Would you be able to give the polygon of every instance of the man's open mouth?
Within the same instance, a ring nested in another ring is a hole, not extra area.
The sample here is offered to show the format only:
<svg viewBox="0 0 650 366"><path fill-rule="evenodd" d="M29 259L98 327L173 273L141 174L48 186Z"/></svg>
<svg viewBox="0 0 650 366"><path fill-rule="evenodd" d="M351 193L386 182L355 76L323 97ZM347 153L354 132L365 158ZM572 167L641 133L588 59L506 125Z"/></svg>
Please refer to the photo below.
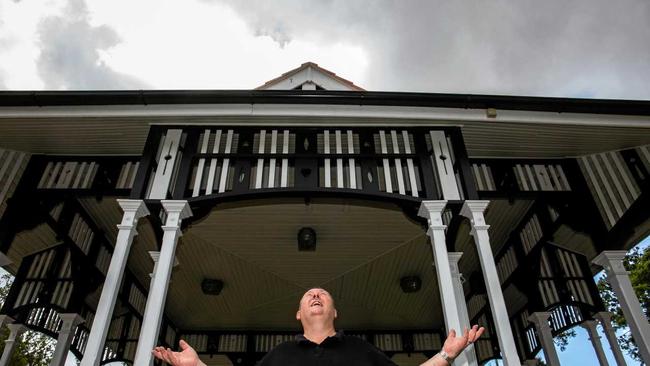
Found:
<svg viewBox="0 0 650 366"><path fill-rule="evenodd" d="M319 306L323 307L321 306L323 306L321 302L319 301L315 301L311 303L310 307Z"/></svg>

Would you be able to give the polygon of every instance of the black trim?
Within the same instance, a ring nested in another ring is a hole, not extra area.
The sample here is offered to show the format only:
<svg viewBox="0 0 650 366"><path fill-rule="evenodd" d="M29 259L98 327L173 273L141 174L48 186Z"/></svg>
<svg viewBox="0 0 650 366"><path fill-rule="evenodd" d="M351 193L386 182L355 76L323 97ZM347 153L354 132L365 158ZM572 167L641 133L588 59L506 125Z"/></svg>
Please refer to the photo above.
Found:
<svg viewBox="0 0 650 366"><path fill-rule="evenodd" d="M168 104L306 104L431 107L475 109L483 109L541 111L565 113L580 113L634 115L650 116L650 101L639 100L591 99L498 95L423 93L392 92L345 91L264 90L119 90L117 91L0 91L0 107L27 106L31 107L95 105L145 105Z"/></svg>

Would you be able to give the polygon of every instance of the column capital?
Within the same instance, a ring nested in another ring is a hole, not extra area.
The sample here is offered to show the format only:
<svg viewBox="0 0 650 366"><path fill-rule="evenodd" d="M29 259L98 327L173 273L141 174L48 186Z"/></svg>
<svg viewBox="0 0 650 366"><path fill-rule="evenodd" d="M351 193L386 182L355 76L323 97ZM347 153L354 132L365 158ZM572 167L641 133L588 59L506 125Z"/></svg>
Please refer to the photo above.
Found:
<svg viewBox="0 0 650 366"><path fill-rule="evenodd" d="M168 215L175 214L179 214L178 219L179 221L189 217L194 216L189 205L188 201L184 200L160 200L161 204Z"/></svg>
<svg viewBox="0 0 650 366"><path fill-rule="evenodd" d="M157 264L160 256L160 251L150 251L148 252L154 263L155 264ZM177 257L174 257L174 262L173 267L175 267L179 265L179 262Z"/></svg>
<svg viewBox="0 0 650 366"><path fill-rule="evenodd" d="M61 330L65 329L70 330L77 326L77 325L81 324L85 322L85 319L78 314L74 313L65 313L63 314L59 314L59 318L61 319L62 323Z"/></svg>
<svg viewBox="0 0 650 366"><path fill-rule="evenodd" d="M585 320L579 325L585 329L590 330L594 330L595 332L598 322L595 320Z"/></svg>
<svg viewBox="0 0 650 366"><path fill-rule="evenodd" d="M548 321L551 315L549 312L535 312L531 314L530 314L528 318L528 320L532 323L537 327L549 327L550 329L549 321Z"/></svg>
<svg viewBox="0 0 650 366"><path fill-rule="evenodd" d="M592 260L592 263L599 265L607 271L617 275L622 274L628 275L628 271L624 267L623 261L628 252L623 250L624 251L604 251L602 252Z"/></svg>
<svg viewBox="0 0 650 366"><path fill-rule="evenodd" d="M15 319L7 315L3 315L0 315L0 328L6 324L10 324L14 322L15 320Z"/></svg>
<svg viewBox="0 0 650 366"><path fill-rule="evenodd" d="M10 332L10 334L15 334L16 336L21 334L21 333L27 329L24 324L20 323L11 323L6 325L9 328ZM11 339L11 335L10 336Z"/></svg>
<svg viewBox="0 0 650 366"><path fill-rule="evenodd" d="M429 200L427 201L422 201L420 207L418 211L418 216L419 216L428 220L431 225L432 217L440 217L445 208L447 204L447 200ZM441 218L439 223L442 224Z"/></svg>
<svg viewBox="0 0 650 366"><path fill-rule="evenodd" d="M486 229L489 227L486 223L484 217L484 212L489 205L490 201L472 201L466 200L463 205L459 214L469 219L471 223L472 229L472 235L474 235L476 229Z"/></svg>
<svg viewBox="0 0 650 366"><path fill-rule="evenodd" d="M600 311L602 312L595 313L593 317L601 323L604 327L607 326L611 326L612 316L611 312L605 311Z"/></svg>
<svg viewBox="0 0 650 366"><path fill-rule="evenodd" d="M119 226L131 226L135 224L142 217L149 215L149 212L143 200L121 199L116 200L124 212L122 222Z"/></svg>
<svg viewBox="0 0 650 366"><path fill-rule="evenodd" d="M1 252L0 253L0 267L3 267L12 263L13 263L7 256L7 255Z"/></svg>
<svg viewBox="0 0 650 366"><path fill-rule="evenodd" d="M460 272L458 264L460 259L463 254L462 252L449 252L448 255L449 261L449 265L453 276L454 275L460 276Z"/></svg>
<svg viewBox="0 0 650 366"><path fill-rule="evenodd" d="M471 218L471 215L475 213L484 213L488 206L489 206L490 202L489 200L466 200L463 205L460 214L468 218Z"/></svg>
<svg viewBox="0 0 650 366"><path fill-rule="evenodd" d="M463 254L463 252L448 252L449 260L450 264L455 264L457 265L459 261Z"/></svg>

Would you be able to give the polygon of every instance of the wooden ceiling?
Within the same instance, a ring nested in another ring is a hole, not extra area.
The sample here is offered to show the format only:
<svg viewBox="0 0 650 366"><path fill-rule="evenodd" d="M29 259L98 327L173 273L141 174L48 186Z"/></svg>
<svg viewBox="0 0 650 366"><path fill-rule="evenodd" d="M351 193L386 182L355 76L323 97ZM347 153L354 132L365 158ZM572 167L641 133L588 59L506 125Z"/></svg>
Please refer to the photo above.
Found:
<svg viewBox="0 0 650 366"><path fill-rule="evenodd" d="M518 123L485 120L479 121L458 121L359 117L361 118L288 116L245 116L203 117L198 116L176 117L46 117L0 118L0 146L21 151L50 154L91 155L125 154L134 155L141 154L150 124L238 125L303 126L462 126L469 157L527 157L534 158L571 157L650 144L650 120L647 127L621 127L581 124Z"/></svg>
<svg viewBox="0 0 650 366"><path fill-rule="evenodd" d="M276 199L219 204L205 217L193 223L181 237L177 251L178 266L173 271L165 313L180 328L188 330L240 329L268 329L287 330L300 328L294 317L298 299L306 289L318 286L330 290L336 299L339 312L338 327L345 329L426 329L443 327L439 293L430 245L422 227L406 216L396 205L346 199L315 199L308 205L301 199ZM493 200L486 213L493 253L497 253L531 207L532 201ZM150 220L142 219L128 261L128 267L147 289L154 264L147 252L158 248ZM23 256L57 244L55 233L44 224L17 235L8 256L15 262L9 269L14 274ZM94 198L81 199L80 203L103 231L110 242L114 243L122 213L115 199L107 197L99 201ZM468 278L481 270L474 243L465 219L458 231L455 248L463 253L459 269ZM585 254L589 259L596 254L588 237L562 225L554 235L554 243ZM297 232L302 227L313 227L317 234L317 249L313 252L300 252L297 248ZM422 290L412 294L402 293L398 279L408 275L419 275L422 280ZM221 279L226 285L219 296L204 295L200 283L205 278ZM523 299L513 288L504 291L507 303L523 306ZM637 228L640 236L647 232L649 223ZM86 300L94 303L99 300L97 292Z"/></svg>
<svg viewBox="0 0 650 366"><path fill-rule="evenodd" d="M408 217L395 205L345 199L328 199L312 200L308 206L300 199L271 199L242 203L221 204L213 209L207 216L191 225L180 239L177 251L178 266L174 269L165 312L178 327L189 330L230 329L298 329L299 323L294 319L298 299L307 288L318 286L326 288L334 294L339 312L338 327L345 329L418 329L443 327L439 293L430 245L422 227ZM494 201L487 213L493 248L499 248L530 205L530 201ZM139 280L148 288L153 264L147 252L155 248L153 232L148 220L141 220L128 264ZM114 199L86 199L82 204L112 241L116 233L115 223L120 222L121 212ZM476 252L467 227L463 224L459 232L457 248L465 252L461 262L461 269L466 276L480 269ZM317 249L313 252L300 252L297 248L297 232L302 227L313 227L317 234ZM406 294L400 290L399 279L408 275L419 275L422 280L422 288L418 293ZM204 295L200 283L205 278L223 279L225 286L220 296Z"/></svg>

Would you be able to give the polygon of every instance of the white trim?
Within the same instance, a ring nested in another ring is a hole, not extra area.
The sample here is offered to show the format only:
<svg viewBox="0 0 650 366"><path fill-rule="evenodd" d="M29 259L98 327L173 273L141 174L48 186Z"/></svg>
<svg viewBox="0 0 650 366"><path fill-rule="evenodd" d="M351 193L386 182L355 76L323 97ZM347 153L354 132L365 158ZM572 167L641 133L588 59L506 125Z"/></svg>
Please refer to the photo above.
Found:
<svg viewBox="0 0 650 366"><path fill-rule="evenodd" d="M224 158L223 165L221 172L220 182L219 187L219 193L224 193L226 188L226 182L228 174L229 164L229 158ZM224 154L230 154L231 152L234 130L228 130L227 133L226 144Z"/></svg>
<svg viewBox="0 0 650 366"><path fill-rule="evenodd" d="M331 187L331 172L330 159L325 157L324 162L324 185L327 189ZM324 138L324 154L330 154L330 141L329 130L325 130L323 140Z"/></svg>
<svg viewBox="0 0 650 366"><path fill-rule="evenodd" d="M399 194L405 195L406 193L404 181L403 172L401 161L399 158L395 158L395 166L396 176L398 184L398 190ZM391 130L391 139L393 147L393 151L396 155L400 153L396 130Z"/></svg>
<svg viewBox="0 0 650 366"><path fill-rule="evenodd" d="M337 188L344 188L343 165L342 158L337 158ZM337 154L342 154L342 141L341 130L335 130L336 155Z"/></svg>
<svg viewBox="0 0 650 366"><path fill-rule="evenodd" d="M393 193L392 185L392 181L391 172L388 159L384 157L383 163L385 182L386 193ZM388 153L385 133L384 129L379 131L380 137L381 153L386 154Z"/></svg>
<svg viewBox="0 0 650 366"><path fill-rule="evenodd" d="M194 184L192 197L196 197L199 195L203 178L204 169L205 165L205 158L200 158L199 160ZM207 154L208 144L210 139L211 131L209 128L204 131L203 139L200 151L201 154Z"/></svg>
<svg viewBox="0 0 650 366"><path fill-rule="evenodd" d="M288 183L288 159L283 157L282 161L281 176L281 181L280 186L283 188L287 187ZM282 154L289 154L289 144L290 134L289 130L283 130L283 143Z"/></svg>
<svg viewBox="0 0 650 366"><path fill-rule="evenodd" d="M650 117L642 116L624 116L613 114L591 114L527 111L499 110L497 118L488 118L484 109L384 106L279 104L171 104L167 105L123 105L77 106L21 107L0 107L0 118L84 117L116 117L223 116L305 116L400 119L439 121L446 125L457 125L467 121L482 121L496 123L510 123L556 125L578 125L649 128ZM305 125L305 121L297 121L286 125ZM354 125L354 122L341 121L339 125ZM334 125L329 122L321 122L313 125ZM400 126L421 125L413 122ZM166 124L179 125L178 121ZM193 125L198 123L187 122Z"/></svg>
<svg viewBox="0 0 650 366"><path fill-rule="evenodd" d="M356 176L356 167L354 158L349 158L348 164L349 166L349 176L350 186L349 188L353 189L357 189ZM347 133L348 154L354 154L354 142L353 133L351 130L347 130L346 135Z"/></svg>
<svg viewBox="0 0 650 366"><path fill-rule="evenodd" d="M413 197L418 197L418 192L417 181L415 173L415 170L412 158L406 158L407 164L410 186L411 184L411 192ZM405 151L406 154L411 154L412 152L410 144L410 138L407 130L402 130L402 135L404 143Z"/></svg>
<svg viewBox="0 0 650 366"><path fill-rule="evenodd" d="M276 162L276 158L270 158L269 163L269 169L268 188L275 188L275 178ZM271 142L270 153L273 154L277 153L277 143L278 129L273 129L271 135Z"/></svg>
<svg viewBox="0 0 650 366"><path fill-rule="evenodd" d="M208 175L208 179L206 184L206 188L205 195L211 195L213 191L214 183L216 172L218 162L218 158L212 158L211 161L209 170ZM214 154L218 154L221 140L222 130L216 130L215 141L214 141L212 153Z"/></svg>

